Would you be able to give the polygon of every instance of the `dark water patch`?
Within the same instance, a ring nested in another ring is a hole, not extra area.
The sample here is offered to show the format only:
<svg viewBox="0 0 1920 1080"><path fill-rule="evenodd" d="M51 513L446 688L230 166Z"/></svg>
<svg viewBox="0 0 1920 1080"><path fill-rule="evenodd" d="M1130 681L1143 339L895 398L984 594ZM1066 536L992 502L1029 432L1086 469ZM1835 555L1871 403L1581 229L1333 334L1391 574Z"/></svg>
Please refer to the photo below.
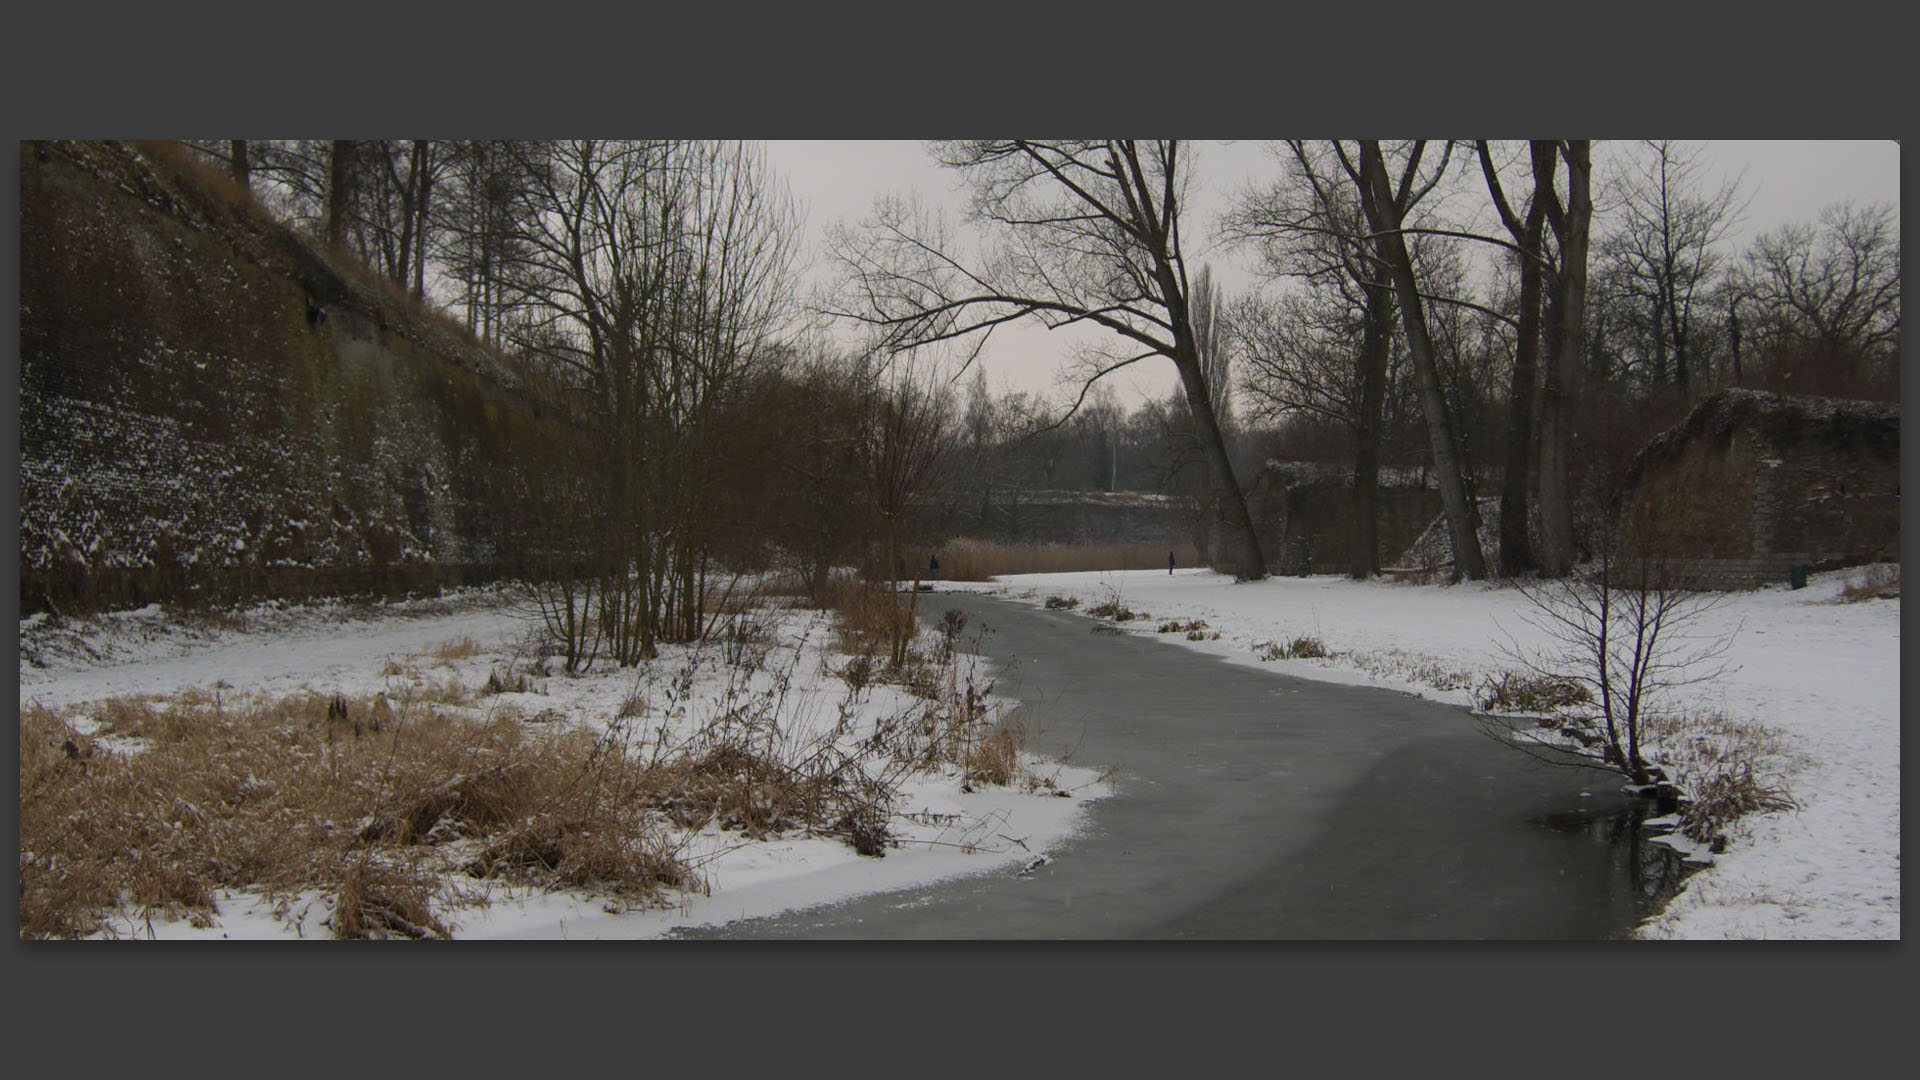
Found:
<svg viewBox="0 0 1920 1080"><path fill-rule="evenodd" d="M1648 799L1629 798L1621 805L1604 805L1542 815L1533 822L1543 828L1581 839L1601 850L1609 867L1607 885L1615 900L1631 905L1636 923L1659 913L1680 892L1687 878L1700 867L1688 863L1680 851L1662 841L1644 823L1667 809Z"/></svg>

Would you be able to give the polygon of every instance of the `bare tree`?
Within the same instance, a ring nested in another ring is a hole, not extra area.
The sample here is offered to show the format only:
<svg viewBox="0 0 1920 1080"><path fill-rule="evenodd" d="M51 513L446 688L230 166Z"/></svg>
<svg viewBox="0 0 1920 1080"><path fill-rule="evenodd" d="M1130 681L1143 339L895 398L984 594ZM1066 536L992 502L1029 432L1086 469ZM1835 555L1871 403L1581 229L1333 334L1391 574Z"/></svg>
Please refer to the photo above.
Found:
<svg viewBox="0 0 1920 1080"><path fill-rule="evenodd" d="M1649 310L1654 331L1652 366L1648 380L1654 387L1671 382L1684 398L1698 374L1699 330L1697 324L1704 296L1719 274L1721 257L1718 247L1742 210L1736 180L1707 193L1701 186L1702 166L1684 146L1668 140L1642 142L1646 155L1636 161L1618 186L1621 208L1620 226L1602 244L1601 256L1622 266Z"/></svg>
<svg viewBox="0 0 1920 1080"><path fill-rule="evenodd" d="M243 187L249 187L251 173L247 141L243 139L229 140L230 149L229 160L230 175Z"/></svg>
<svg viewBox="0 0 1920 1080"><path fill-rule="evenodd" d="M915 499L937 487L951 448L947 423L954 410L937 372L930 367L923 370L910 361L904 364L870 365L860 433L860 458L871 504L880 519L884 577L897 582L902 576L902 542L910 535ZM889 660L896 669L904 663L912 629L911 606L906 618L894 620ZM919 563L916 558L910 580L920 581Z"/></svg>
<svg viewBox="0 0 1920 1080"><path fill-rule="evenodd" d="M706 144L578 140L549 144L519 144L520 170L533 183L534 208L508 271L530 315L515 331L519 345L571 379L591 400L602 443L598 459L606 508L605 534L580 538L602 577L596 601L610 656L628 666L653 655L659 637L688 638L701 632L709 548L700 466L711 421L722 399L762 354L788 292L793 229L790 201L769 186L762 156L741 147Z"/></svg>
<svg viewBox="0 0 1920 1080"><path fill-rule="evenodd" d="M1244 580L1265 577L1264 558L1224 441L1195 334L1182 234L1188 151L1179 141L1087 140L975 140L939 144L939 160L965 174L974 188L974 217L996 234L1000 246L985 260L964 260L949 238L917 229L912 215L886 209L859 234L841 233L834 252L846 272L848 299L839 313L881 327L886 347L900 349L946 340L981 341L1000 325L1029 317L1052 329L1088 323L1111 331L1123 346L1102 356L1084 376L1081 401L1095 380L1153 356L1171 360L1178 373L1226 520L1228 545L1220 566Z"/></svg>
<svg viewBox="0 0 1920 1080"><path fill-rule="evenodd" d="M352 222L356 175L358 170L357 155L358 143L353 140L332 140L328 157L328 178L326 193L325 237L329 248L336 251L345 251Z"/></svg>
<svg viewBox="0 0 1920 1080"><path fill-rule="evenodd" d="M1454 558L1453 576L1481 580L1488 574L1478 535L1478 512L1467 491L1461 467L1459 437L1447 406L1426 314L1425 301L1416 276L1413 259L1403 231L1405 195L1415 187L1425 143L1416 140L1409 149L1397 188L1389 176L1379 140L1360 140L1357 166L1336 143L1343 167L1362 193L1362 204L1387 273L1393 284L1409 352L1418 380ZM1449 143L1429 188L1444 171L1453 145Z"/></svg>
<svg viewBox="0 0 1920 1080"><path fill-rule="evenodd" d="M1337 143L1320 148L1299 139L1286 142L1286 171L1280 184L1245 197L1224 222L1228 235L1260 244L1270 276L1296 278L1324 290L1329 287L1361 314L1359 347L1353 351L1355 374L1349 381L1324 368L1308 378L1351 387L1351 392L1337 392L1305 411L1318 412L1342 398L1351 398L1349 421L1355 434L1354 518L1357 528L1357 545L1351 573L1359 579L1379 572L1376 504L1389 384L1394 300L1378 238L1370 236L1357 186L1338 183ZM1408 184L1398 194L1400 216L1405 219L1433 185ZM1302 404L1320 395L1297 380L1268 385ZM1284 358L1267 349L1262 360L1250 361L1262 372L1277 375ZM1334 323L1324 314L1313 318L1323 346ZM1318 348L1297 355L1299 360L1326 355ZM1252 318L1257 307L1246 306L1241 312Z"/></svg>
<svg viewBox="0 0 1920 1080"><path fill-rule="evenodd" d="M1564 204L1556 197L1549 201L1547 217L1558 246L1558 272L1553 276L1547 323L1549 361L1542 382L1539 423L1538 486L1542 540L1539 563L1542 574L1557 578L1570 572L1577 557L1573 519L1572 431L1585 350L1585 306L1590 225L1593 210L1591 196L1591 141L1563 139L1557 147L1568 174L1568 191Z"/></svg>
<svg viewBox="0 0 1920 1080"><path fill-rule="evenodd" d="M1661 562L1644 554L1623 561L1618 544L1601 542L1595 568L1578 574L1519 586L1533 608L1526 620L1544 633L1550 643L1543 654L1533 656L1511 648L1512 655L1537 676L1572 681L1598 709L1595 751L1602 764L1625 773L1636 785L1655 781L1654 766L1644 755L1647 721L1662 696L1677 688L1714 679L1726 670L1724 658L1737 634L1704 628L1704 617L1720 605L1718 597L1678 585Z"/></svg>
<svg viewBox="0 0 1920 1080"><path fill-rule="evenodd" d="M1514 254L1519 276L1519 307L1506 432L1506 463L1501 496L1500 539L1500 565L1502 576L1512 578L1536 568L1529 537L1531 473L1534 460L1533 402L1542 340L1541 308L1545 281L1552 271L1544 251L1544 231L1548 210L1553 201L1559 152L1553 141L1533 140L1530 145L1533 186L1523 217L1514 211L1505 193L1488 141L1482 139L1477 145L1484 178L1495 207L1516 248Z"/></svg>
<svg viewBox="0 0 1920 1080"><path fill-rule="evenodd" d="M1749 341L1767 354L1771 386L1811 393L1897 396L1900 329L1900 245L1893 209L1885 205L1857 207L1850 203L1826 207L1817 225L1790 225L1760 236L1748 254L1739 289L1747 299Z"/></svg>

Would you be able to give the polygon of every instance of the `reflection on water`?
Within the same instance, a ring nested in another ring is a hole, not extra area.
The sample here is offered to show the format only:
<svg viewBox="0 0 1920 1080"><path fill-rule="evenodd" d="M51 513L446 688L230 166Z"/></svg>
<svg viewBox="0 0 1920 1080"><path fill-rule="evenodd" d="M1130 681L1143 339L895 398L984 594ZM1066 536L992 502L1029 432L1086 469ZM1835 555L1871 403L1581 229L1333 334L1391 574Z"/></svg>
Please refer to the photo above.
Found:
<svg viewBox="0 0 1920 1080"><path fill-rule="evenodd" d="M1696 867L1688 865L1678 850L1657 840L1641 823L1664 809L1645 799L1628 799L1623 807L1611 812L1584 809L1547 815L1534 820L1543 827L1583 837L1605 849L1611 866L1610 882L1632 905L1635 923L1658 913L1678 892Z"/></svg>

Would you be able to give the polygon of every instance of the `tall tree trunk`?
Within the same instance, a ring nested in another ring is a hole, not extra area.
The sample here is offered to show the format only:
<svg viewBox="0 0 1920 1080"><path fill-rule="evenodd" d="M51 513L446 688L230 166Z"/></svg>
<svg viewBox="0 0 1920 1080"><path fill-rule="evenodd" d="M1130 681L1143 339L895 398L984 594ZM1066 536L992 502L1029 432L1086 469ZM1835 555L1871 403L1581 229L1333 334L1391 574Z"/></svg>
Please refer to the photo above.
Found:
<svg viewBox="0 0 1920 1080"><path fill-rule="evenodd" d="M231 176L243 187L250 187L250 164L247 141L243 139L230 140L230 156L229 163Z"/></svg>
<svg viewBox="0 0 1920 1080"><path fill-rule="evenodd" d="M1681 320L1681 311L1677 296L1669 285L1666 311L1674 349L1674 369L1675 383L1683 402L1687 399L1691 382L1690 363L1686 345L1687 337L1686 329ZM1672 273L1670 269L1668 281L1672 281Z"/></svg>
<svg viewBox="0 0 1920 1080"><path fill-rule="evenodd" d="M1737 313L1737 301L1730 300L1728 307L1728 321L1731 350L1732 382L1735 387L1740 387L1743 381L1741 345L1742 345L1741 329Z"/></svg>
<svg viewBox="0 0 1920 1080"><path fill-rule="evenodd" d="M1556 296L1555 354L1547 366L1542 395L1539 494L1542 525L1541 572L1551 577L1565 576L1577 560L1572 511L1572 421L1582 369L1589 227L1592 213L1591 193L1590 140L1571 140L1561 149L1569 170L1569 195L1565 213L1555 221L1562 256Z"/></svg>
<svg viewBox="0 0 1920 1080"><path fill-rule="evenodd" d="M1246 502L1235 475L1213 407L1207 383L1188 335L1182 332L1184 313L1175 315L1176 352L1185 354L1175 358L1199 440L1205 457L1217 507L1222 517L1223 549L1216 565L1240 580L1259 580L1267 576L1264 559Z"/></svg>
<svg viewBox="0 0 1920 1080"><path fill-rule="evenodd" d="M1453 579L1483 580L1488 573L1477 533L1477 513L1467 494L1460 468L1457 436L1444 397L1422 302L1378 140L1362 140L1360 144L1363 202L1370 229L1377 236L1388 263L1411 356L1420 384L1421 398L1455 559Z"/></svg>
<svg viewBox="0 0 1920 1080"><path fill-rule="evenodd" d="M1660 387L1668 383L1670 371L1668 363L1667 336L1665 321L1664 300L1659 294L1652 299L1651 323L1654 339L1654 349L1653 366L1649 382L1657 394Z"/></svg>
<svg viewBox="0 0 1920 1080"><path fill-rule="evenodd" d="M416 140L414 144L416 168L415 175L417 186L412 204L415 221L411 295L417 300L424 299L424 269L426 258L433 183L433 144L428 140Z"/></svg>
<svg viewBox="0 0 1920 1080"><path fill-rule="evenodd" d="M1531 477L1534 455L1533 406L1541 341L1541 309L1545 269L1542 246L1547 206L1551 201L1558 157L1557 144L1537 139L1532 144L1533 191L1524 225L1516 239L1520 248L1520 311L1506 435L1506 469L1501 493L1500 562L1502 576L1513 578L1537 569L1529 534Z"/></svg>
<svg viewBox="0 0 1920 1080"><path fill-rule="evenodd" d="M1205 459L1222 521L1224 557L1214 562L1241 581L1265 579L1267 570L1258 537L1230 460L1214 405L1215 388L1209 385L1205 361L1198 345L1188 289L1178 255L1177 234L1165 226L1175 220L1170 193L1165 222L1156 221L1152 215L1142 215L1140 223L1148 235L1153 269L1166 305L1175 361ZM1133 176L1140 185L1140 204L1149 205L1136 162ZM1118 175L1120 154L1111 155Z"/></svg>
<svg viewBox="0 0 1920 1080"><path fill-rule="evenodd" d="M326 234L329 248L335 251L344 251L346 247L354 190L354 156L356 145L353 140L333 140L330 147L329 178L326 217Z"/></svg>
<svg viewBox="0 0 1920 1080"><path fill-rule="evenodd" d="M1356 430L1355 476L1353 509L1356 527L1356 549L1353 553L1350 574L1361 581L1379 573L1377 514L1379 459L1393 313L1392 293L1387 285L1376 281L1360 283L1366 291L1367 307L1361 358L1362 370L1361 407Z"/></svg>
<svg viewBox="0 0 1920 1080"><path fill-rule="evenodd" d="M415 138L407 172L407 233L411 238L411 251L402 255L398 285L409 290L416 301L426 295L426 220L428 216L428 203L434 191L434 144L427 138Z"/></svg>

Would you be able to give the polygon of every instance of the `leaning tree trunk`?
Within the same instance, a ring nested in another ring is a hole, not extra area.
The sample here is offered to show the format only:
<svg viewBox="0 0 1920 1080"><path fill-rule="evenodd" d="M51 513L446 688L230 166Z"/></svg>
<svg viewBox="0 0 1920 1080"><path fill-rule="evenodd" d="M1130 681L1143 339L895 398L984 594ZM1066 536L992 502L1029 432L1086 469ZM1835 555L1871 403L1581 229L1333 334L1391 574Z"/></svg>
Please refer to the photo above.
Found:
<svg viewBox="0 0 1920 1080"><path fill-rule="evenodd" d="M1257 534L1226 450L1204 377L1191 350L1176 346L1176 351L1188 353L1188 362L1176 361L1222 518L1222 557L1217 566L1241 580L1258 580L1266 577L1267 573Z"/></svg>
<svg viewBox="0 0 1920 1080"><path fill-rule="evenodd" d="M1264 579L1268 573L1244 495L1235 476L1214 406L1214 388L1210 386L1199 350L1183 281L1163 238L1154 248L1154 272L1166 301L1173 344L1172 359L1180 376L1222 519L1222 542L1225 558L1215 560L1215 566L1243 581Z"/></svg>
<svg viewBox="0 0 1920 1080"><path fill-rule="evenodd" d="M1488 575L1477 533L1477 515L1467 495L1460 468L1454 424L1446 406L1420 295L1379 145L1376 140L1362 140L1361 153L1364 205L1369 225L1378 238L1392 278L1411 357L1418 376L1422 402L1455 559L1454 580L1462 576L1480 581Z"/></svg>

